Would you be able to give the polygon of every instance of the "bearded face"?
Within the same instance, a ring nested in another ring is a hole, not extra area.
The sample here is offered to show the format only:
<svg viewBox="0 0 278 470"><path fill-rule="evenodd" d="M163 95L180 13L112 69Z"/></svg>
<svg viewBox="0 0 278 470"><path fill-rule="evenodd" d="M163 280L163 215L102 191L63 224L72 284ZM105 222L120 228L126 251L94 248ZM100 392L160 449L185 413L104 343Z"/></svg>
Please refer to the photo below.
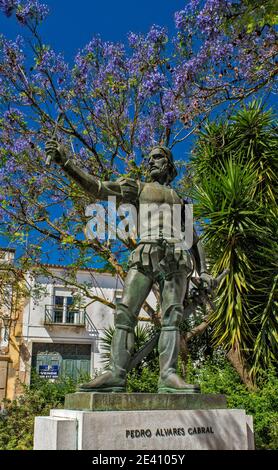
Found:
<svg viewBox="0 0 278 470"><path fill-rule="evenodd" d="M152 181L156 181L162 184L166 182L168 180L170 167L168 159L162 151L158 148L152 150L149 156L148 163L148 167L150 176Z"/></svg>

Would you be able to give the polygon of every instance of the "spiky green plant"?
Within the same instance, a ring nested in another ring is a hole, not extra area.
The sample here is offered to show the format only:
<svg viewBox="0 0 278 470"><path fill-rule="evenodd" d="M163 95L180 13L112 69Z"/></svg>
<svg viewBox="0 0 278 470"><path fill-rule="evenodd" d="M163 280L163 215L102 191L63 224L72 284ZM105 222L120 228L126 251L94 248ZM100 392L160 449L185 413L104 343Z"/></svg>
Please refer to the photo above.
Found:
<svg viewBox="0 0 278 470"><path fill-rule="evenodd" d="M271 111L265 111L259 102L253 102L248 106L243 108L226 123L208 123L200 134L191 164L194 175L194 184L193 195L196 201L195 214L202 222L204 239L209 256L213 274L218 275L225 267L230 270L229 275L220 284L217 310L211 316L214 344L224 346L227 350L231 348L237 349L249 367L254 378L262 369L271 365L277 358L277 218L278 214L277 205L277 136Z"/></svg>
<svg viewBox="0 0 278 470"><path fill-rule="evenodd" d="M107 368L109 364L111 348L112 338L115 330L115 326L110 326L104 330L100 341L102 353L101 354L101 360L104 368ZM135 328L134 347L134 354L153 336L155 329L152 325L148 324L143 325L139 323ZM151 365L156 360L157 356L157 348L154 348L153 352L146 358L140 366L140 363L137 367L141 368L145 364Z"/></svg>

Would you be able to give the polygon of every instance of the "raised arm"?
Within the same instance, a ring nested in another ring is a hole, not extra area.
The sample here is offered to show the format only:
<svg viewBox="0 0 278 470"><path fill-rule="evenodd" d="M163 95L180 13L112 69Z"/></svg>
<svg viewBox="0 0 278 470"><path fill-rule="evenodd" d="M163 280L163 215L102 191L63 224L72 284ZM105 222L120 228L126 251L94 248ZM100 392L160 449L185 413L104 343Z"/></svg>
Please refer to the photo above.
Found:
<svg viewBox="0 0 278 470"><path fill-rule="evenodd" d="M47 156L53 158L54 161L61 166L65 173L75 181L82 189L86 191L88 195L92 196L97 199L105 199L109 196L115 196L119 200L126 202L133 202L137 198L138 190L136 182L128 184L127 180L123 180L114 182L110 181L106 182L102 182L97 178L87 173L76 165L73 160L67 157L64 147L59 144L56 139L52 139L46 142L46 150Z"/></svg>
<svg viewBox="0 0 278 470"><path fill-rule="evenodd" d="M67 157L64 147L59 144L56 139L51 139L46 142L46 150L47 156L52 158L57 164L59 164L66 174L72 178L76 183L90 195L98 199L100 186L98 179L87 173L78 167L71 159Z"/></svg>

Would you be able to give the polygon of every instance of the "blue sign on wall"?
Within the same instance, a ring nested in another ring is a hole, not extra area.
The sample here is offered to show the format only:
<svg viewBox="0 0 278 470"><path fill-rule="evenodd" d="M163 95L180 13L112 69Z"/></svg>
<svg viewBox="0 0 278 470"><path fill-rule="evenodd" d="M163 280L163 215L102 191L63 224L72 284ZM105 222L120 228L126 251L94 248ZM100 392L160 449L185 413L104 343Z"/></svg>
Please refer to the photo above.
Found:
<svg viewBox="0 0 278 470"><path fill-rule="evenodd" d="M47 378L52 379L58 378L59 372L59 365L39 365L39 376Z"/></svg>

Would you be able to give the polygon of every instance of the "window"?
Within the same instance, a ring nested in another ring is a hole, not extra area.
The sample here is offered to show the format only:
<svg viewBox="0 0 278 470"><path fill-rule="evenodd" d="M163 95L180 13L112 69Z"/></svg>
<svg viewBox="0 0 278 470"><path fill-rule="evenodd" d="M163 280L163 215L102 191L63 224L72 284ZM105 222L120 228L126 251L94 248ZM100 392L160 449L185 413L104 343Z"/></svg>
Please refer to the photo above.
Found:
<svg viewBox="0 0 278 470"><path fill-rule="evenodd" d="M54 307L54 323L62 323L63 321L63 317L64 301L64 297L62 296L56 296L55 294Z"/></svg>
<svg viewBox="0 0 278 470"><path fill-rule="evenodd" d="M58 295L57 296L55 291L54 302L54 312L53 319L54 323L67 323L78 324L82 323L83 318L82 314L80 310L80 306L75 306L73 297L65 293ZM59 294L59 291L56 293Z"/></svg>

